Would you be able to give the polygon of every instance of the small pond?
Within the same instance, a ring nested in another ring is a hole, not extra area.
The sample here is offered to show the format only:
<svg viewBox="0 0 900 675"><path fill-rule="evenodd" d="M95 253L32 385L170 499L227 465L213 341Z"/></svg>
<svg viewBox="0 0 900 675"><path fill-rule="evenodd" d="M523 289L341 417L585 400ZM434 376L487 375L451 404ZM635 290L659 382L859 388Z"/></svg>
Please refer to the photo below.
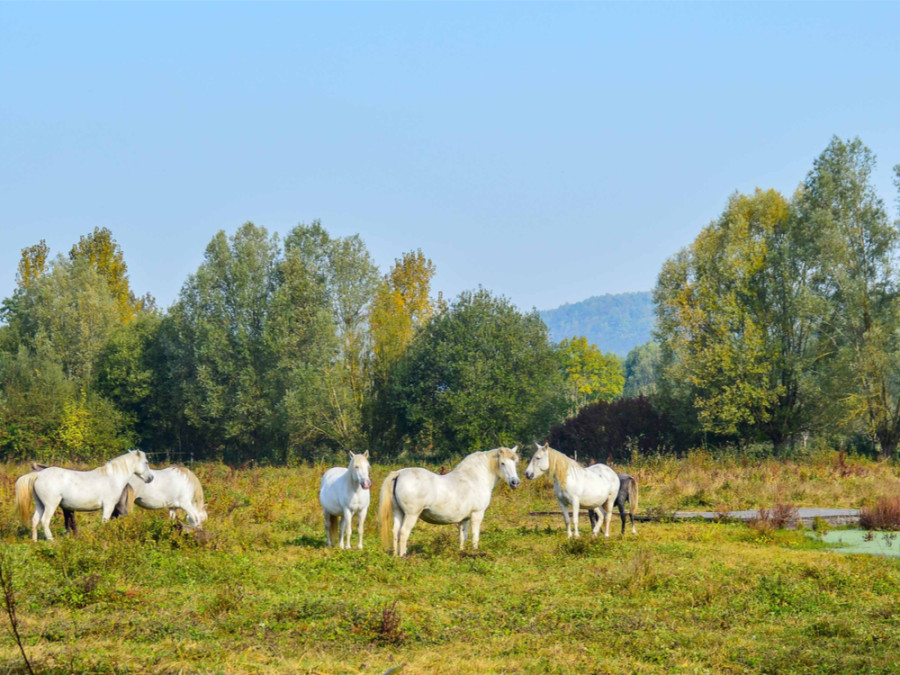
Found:
<svg viewBox="0 0 900 675"><path fill-rule="evenodd" d="M821 540L832 546L835 552L855 554L860 553L896 557L900 557L900 533L896 532L868 531L860 529L840 529L828 531L823 536L816 532L808 532L808 536Z"/></svg>

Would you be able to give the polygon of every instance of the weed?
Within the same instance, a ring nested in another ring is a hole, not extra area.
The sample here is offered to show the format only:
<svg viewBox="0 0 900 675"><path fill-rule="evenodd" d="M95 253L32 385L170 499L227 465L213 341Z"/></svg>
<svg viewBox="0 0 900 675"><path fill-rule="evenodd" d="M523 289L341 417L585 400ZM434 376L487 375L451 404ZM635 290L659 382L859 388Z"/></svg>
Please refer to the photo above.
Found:
<svg viewBox="0 0 900 675"><path fill-rule="evenodd" d="M25 651L19 629L19 623L13 578L12 563L7 549L1 549L0 554L0 589L2 589L3 599L11 633L18 647L27 671L33 675L34 671Z"/></svg>
<svg viewBox="0 0 900 675"><path fill-rule="evenodd" d="M860 524L864 529L871 530L900 530L900 496L894 496L890 497L883 497L870 507L863 507L860 511Z"/></svg>
<svg viewBox="0 0 900 675"><path fill-rule="evenodd" d="M398 601L394 600L390 605L386 604L382 610L380 622L377 626L377 636L380 641L389 644L400 644L406 640L406 635L401 626L401 617L400 612L397 608Z"/></svg>
<svg viewBox="0 0 900 675"><path fill-rule="evenodd" d="M760 508L757 516L749 521L749 526L754 529L760 532L769 532L773 530L783 529L785 526L798 520L797 516L798 512L797 508L791 504L776 503L772 509Z"/></svg>

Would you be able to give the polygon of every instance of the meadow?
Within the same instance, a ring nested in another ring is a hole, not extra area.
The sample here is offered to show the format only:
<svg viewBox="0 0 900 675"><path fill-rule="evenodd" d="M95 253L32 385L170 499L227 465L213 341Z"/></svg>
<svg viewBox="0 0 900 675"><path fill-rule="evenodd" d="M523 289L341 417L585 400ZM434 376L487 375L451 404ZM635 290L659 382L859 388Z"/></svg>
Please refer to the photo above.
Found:
<svg viewBox="0 0 900 675"><path fill-rule="evenodd" d="M210 516L205 532L195 534L169 522L162 512L141 512L101 525L98 514L79 514L80 535L34 544L12 511L12 483L26 465L0 464L0 533L4 568L12 573L20 635L35 672L383 673L393 668L402 673L552 673L895 672L900 640L900 559L837 554L806 533L738 523L668 522L665 515L675 510L757 508L785 502L796 506L857 507L900 492L900 466L824 451L799 461L714 457L701 451L684 458L639 458L617 469L638 477L641 511L661 518L621 537L616 515L609 540L591 540L583 518L581 539L566 540L561 516L528 515L556 509L551 480L525 481L517 491L499 484L483 525L480 551L458 552L456 528L418 524L411 535L409 558L396 559L384 554L371 508L363 551L326 549L317 485L326 466L233 469L213 463L193 466L204 485ZM26 666L5 625L0 644L0 671L21 672ZM389 469L373 458L375 492ZM54 533L62 534L61 516L55 517Z"/></svg>

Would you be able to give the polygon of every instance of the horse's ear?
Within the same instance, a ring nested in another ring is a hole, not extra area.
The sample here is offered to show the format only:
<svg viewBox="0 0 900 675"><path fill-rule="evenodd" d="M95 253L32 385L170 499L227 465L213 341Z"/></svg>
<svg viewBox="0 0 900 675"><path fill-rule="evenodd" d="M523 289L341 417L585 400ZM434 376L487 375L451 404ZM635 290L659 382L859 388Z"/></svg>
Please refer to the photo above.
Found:
<svg viewBox="0 0 900 675"><path fill-rule="evenodd" d="M542 446L541 445L539 442L535 442L535 445L538 450L541 449Z"/></svg>
<svg viewBox="0 0 900 675"><path fill-rule="evenodd" d="M363 454L363 455L367 460L369 457L369 450L366 450Z"/></svg>
<svg viewBox="0 0 900 675"><path fill-rule="evenodd" d="M518 445L517 445L515 446L510 450L514 453L516 453L518 449Z"/></svg>
<svg viewBox="0 0 900 675"><path fill-rule="evenodd" d="M350 460L354 460L353 459L355 456L353 452L352 451L348 451Z"/></svg>

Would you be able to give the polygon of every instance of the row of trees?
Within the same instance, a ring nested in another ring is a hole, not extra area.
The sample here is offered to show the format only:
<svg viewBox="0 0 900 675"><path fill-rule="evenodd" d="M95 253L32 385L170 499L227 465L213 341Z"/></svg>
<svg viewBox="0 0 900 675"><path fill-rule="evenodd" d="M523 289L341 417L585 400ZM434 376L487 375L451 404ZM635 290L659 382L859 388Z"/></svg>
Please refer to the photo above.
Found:
<svg viewBox="0 0 900 675"><path fill-rule="evenodd" d="M23 251L15 291L3 302L0 332L0 454L6 458L100 459L134 445L177 458L215 458L236 464L248 461L285 462L318 457L340 449L372 448L388 457L404 452L443 455L535 439L584 403L618 398L624 383L620 360L577 338L553 345L537 313L524 313L484 289L464 293L450 303L431 296L434 266L419 250L402 255L386 275L379 274L359 236L333 238L318 222L296 227L282 239L248 222L230 237L220 231L207 246L202 264L186 281L174 305L162 312L148 295L138 299L130 287L122 251L106 228L84 236L67 255L52 258L44 242Z"/></svg>
<svg viewBox="0 0 900 675"><path fill-rule="evenodd" d="M202 264L185 282L175 303L164 311L131 290L122 252L106 228L82 237L66 256L52 258L44 242L23 250L15 290L3 303L0 330L0 457L95 460L134 445L175 457L287 463L347 449L371 448L385 458L405 453L442 456L550 437L564 451L602 458L638 451L683 450L697 444L766 441L779 448L816 434L894 455L900 434L900 232L871 183L875 157L860 141L834 138L791 199L771 190L733 195L722 214L662 267L654 293L657 318L655 341L634 349L624 363L578 336L553 344L537 312L524 313L484 289L466 292L449 303L431 293L434 265L419 251L406 253L382 276L358 236L334 238L317 222L296 227L282 239L248 222L230 236L220 231L207 246Z"/></svg>

